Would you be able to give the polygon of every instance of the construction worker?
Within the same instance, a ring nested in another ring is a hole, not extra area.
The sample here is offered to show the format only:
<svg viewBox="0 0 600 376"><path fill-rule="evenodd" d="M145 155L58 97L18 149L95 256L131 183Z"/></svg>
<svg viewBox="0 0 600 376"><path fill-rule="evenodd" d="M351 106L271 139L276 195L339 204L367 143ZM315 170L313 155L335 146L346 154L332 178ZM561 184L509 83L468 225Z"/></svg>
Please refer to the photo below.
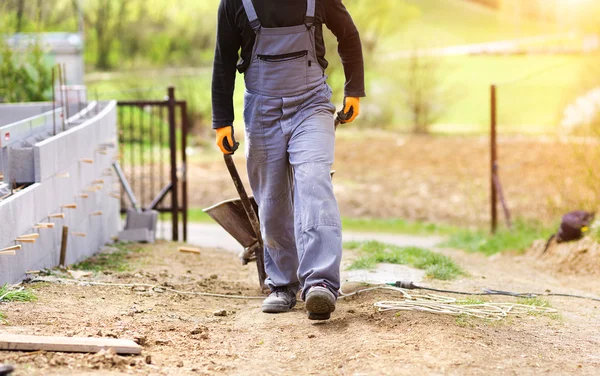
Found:
<svg viewBox="0 0 600 376"><path fill-rule="evenodd" d="M265 283L272 291L262 304L263 313L278 313L290 311L296 305L296 294L300 289L310 320L326 320L334 310L340 284L340 264L342 253L342 232L339 210L332 186L330 171L334 158L335 127L334 123L335 107L331 102L332 91L327 82L323 24L337 37L346 79L344 106L338 115L342 123L352 122L359 114L359 98L365 96L362 48L358 31L341 0L221 0L218 13L218 27L212 86L213 126L217 133L216 142L222 153L233 154L237 148L232 124L234 120L233 97L236 68L245 78L244 112L247 166L251 187L259 208L259 215L265 248L265 269L268 277Z"/></svg>

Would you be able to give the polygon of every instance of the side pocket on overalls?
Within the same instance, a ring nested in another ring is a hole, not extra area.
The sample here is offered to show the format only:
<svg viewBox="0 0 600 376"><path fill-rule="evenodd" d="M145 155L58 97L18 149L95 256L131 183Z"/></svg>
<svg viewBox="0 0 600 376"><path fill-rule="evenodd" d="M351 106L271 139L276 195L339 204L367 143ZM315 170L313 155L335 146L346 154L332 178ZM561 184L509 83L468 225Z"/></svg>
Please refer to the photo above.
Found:
<svg viewBox="0 0 600 376"><path fill-rule="evenodd" d="M258 162L264 162L266 159L266 151L264 131L262 121L260 98L259 94L253 94L246 91L244 95L244 108L243 115L245 126L245 132L246 148L245 152L246 158Z"/></svg>

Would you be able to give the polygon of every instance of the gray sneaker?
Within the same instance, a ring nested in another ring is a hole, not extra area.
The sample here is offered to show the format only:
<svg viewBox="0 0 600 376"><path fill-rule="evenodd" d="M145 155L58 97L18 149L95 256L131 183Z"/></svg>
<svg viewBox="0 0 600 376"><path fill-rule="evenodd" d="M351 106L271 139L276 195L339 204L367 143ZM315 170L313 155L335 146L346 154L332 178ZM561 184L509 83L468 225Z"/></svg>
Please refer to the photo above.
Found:
<svg viewBox="0 0 600 376"><path fill-rule="evenodd" d="M263 302L262 307L262 311L265 313L281 313L288 312L295 306L297 301L296 297L296 293L288 287L277 287L272 290L270 294Z"/></svg>
<svg viewBox="0 0 600 376"><path fill-rule="evenodd" d="M306 296L306 301L305 305L308 312L308 318L311 320L329 320L331 313L335 311L336 296L328 288L321 286L312 286Z"/></svg>

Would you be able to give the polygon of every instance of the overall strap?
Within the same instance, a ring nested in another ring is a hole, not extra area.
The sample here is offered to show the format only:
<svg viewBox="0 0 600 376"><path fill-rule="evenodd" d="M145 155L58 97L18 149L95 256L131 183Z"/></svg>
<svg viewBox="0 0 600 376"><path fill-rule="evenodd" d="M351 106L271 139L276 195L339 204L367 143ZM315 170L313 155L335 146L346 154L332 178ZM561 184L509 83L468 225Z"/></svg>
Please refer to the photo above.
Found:
<svg viewBox="0 0 600 376"><path fill-rule="evenodd" d="M253 29L255 31L256 31L260 30L261 26L261 24L259 20L254 6L252 0L242 0L243 2L243 6L246 12L250 25Z"/></svg>
<svg viewBox="0 0 600 376"><path fill-rule="evenodd" d="M307 0L307 12L305 18L305 23L307 27L311 27L314 25L315 19L315 6L316 0Z"/></svg>

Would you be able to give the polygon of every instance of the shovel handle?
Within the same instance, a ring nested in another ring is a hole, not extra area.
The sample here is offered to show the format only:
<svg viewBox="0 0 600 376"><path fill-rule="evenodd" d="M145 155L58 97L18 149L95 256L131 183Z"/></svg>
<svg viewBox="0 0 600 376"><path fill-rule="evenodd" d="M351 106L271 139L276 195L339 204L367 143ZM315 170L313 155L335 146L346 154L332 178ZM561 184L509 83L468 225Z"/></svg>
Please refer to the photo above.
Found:
<svg viewBox="0 0 600 376"><path fill-rule="evenodd" d="M258 217L250 201L231 155L224 155L224 159L232 179L240 197L242 205L245 211L253 229L259 245L259 248L256 252L256 259L259 277L259 282L263 290L265 290L264 282L265 282L267 276L264 267L264 256L263 254L264 246L260 229L260 225Z"/></svg>

